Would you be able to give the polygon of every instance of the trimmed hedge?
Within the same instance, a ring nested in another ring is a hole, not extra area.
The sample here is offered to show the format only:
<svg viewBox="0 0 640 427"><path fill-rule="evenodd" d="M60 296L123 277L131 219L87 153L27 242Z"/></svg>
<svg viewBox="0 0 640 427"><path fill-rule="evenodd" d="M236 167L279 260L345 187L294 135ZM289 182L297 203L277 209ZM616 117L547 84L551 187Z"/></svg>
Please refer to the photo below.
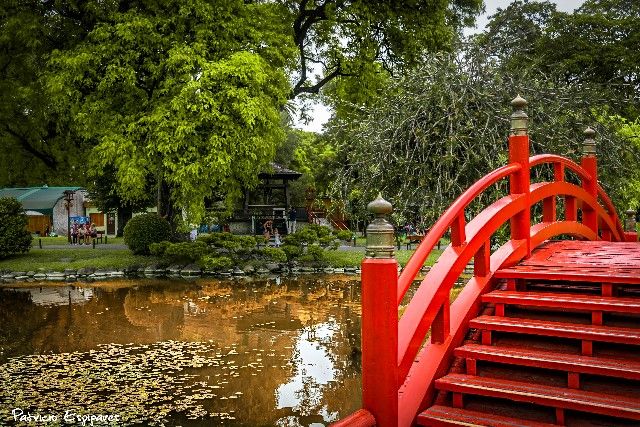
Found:
<svg viewBox="0 0 640 427"><path fill-rule="evenodd" d="M29 251L32 239L31 233L27 229L28 220L26 215L20 202L14 198L4 197L0 199L0 260L14 254L25 253Z"/></svg>
<svg viewBox="0 0 640 427"><path fill-rule="evenodd" d="M159 243L163 241L171 240L172 234L171 226L167 220L154 213L147 213L135 216L128 221L124 228L124 242L134 254L150 254L149 246L154 243Z"/></svg>

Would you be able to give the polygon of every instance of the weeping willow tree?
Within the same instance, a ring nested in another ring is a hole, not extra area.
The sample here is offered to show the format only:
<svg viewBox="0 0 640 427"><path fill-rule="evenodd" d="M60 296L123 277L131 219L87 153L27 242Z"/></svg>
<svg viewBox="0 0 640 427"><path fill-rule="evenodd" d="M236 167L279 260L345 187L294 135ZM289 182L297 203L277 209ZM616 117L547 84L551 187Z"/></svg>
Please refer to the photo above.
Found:
<svg viewBox="0 0 640 427"><path fill-rule="evenodd" d="M519 94L527 99L532 153L555 153L579 161L584 129L588 126L596 128L600 169L600 180L620 210L628 208L628 201L635 197L640 151L637 145L622 137L606 118L607 111L626 101L611 94L606 87L582 83L574 84L532 70L520 69L518 74L509 75L478 47L467 47L462 53L433 55L426 59L423 65L411 73L393 81L387 91L373 107L360 109L350 117L334 121L328 132L336 145L341 167L335 169L333 195L348 201L354 219L365 215L365 206L379 191L394 204L396 222L413 221L429 227L459 194L488 172L507 163L507 141L511 108L509 100ZM507 182L502 182L479 198L468 210L471 215L506 191ZM551 171L543 169L537 170L532 180L544 180Z"/></svg>

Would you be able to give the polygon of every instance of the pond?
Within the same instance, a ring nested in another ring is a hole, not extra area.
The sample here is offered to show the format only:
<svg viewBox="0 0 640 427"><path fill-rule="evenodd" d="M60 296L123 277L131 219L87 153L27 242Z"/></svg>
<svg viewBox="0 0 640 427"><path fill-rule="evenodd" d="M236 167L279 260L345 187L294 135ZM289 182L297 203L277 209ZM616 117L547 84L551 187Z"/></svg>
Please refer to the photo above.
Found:
<svg viewBox="0 0 640 427"><path fill-rule="evenodd" d="M342 418L361 406L360 350L360 285L354 276L229 280L202 279L194 281L136 280L61 286L46 285L0 289L0 425L89 425L93 415L94 425L239 426L321 426Z"/></svg>

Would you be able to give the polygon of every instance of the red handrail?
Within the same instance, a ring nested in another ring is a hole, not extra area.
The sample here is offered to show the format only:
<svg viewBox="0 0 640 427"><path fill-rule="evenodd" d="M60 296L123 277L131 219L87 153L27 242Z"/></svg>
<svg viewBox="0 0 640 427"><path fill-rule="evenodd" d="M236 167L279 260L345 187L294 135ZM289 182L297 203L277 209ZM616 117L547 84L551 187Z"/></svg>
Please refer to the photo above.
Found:
<svg viewBox="0 0 640 427"><path fill-rule="evenodd" d="M468 329L468 323L480 308L480 297L493 286L493 273L499 269L517 263L545 240L556 236L568 234L584 239L609 239L618 241L627 238L611 201L597 181L597 160L593 154L584 155L580 164L560 156L548 154L529 156L529 139L526 133L509 136L509 164L493 171L476 182L454 201L430 229L398 277L395 271L398 263L393 259L365 259L362 270L363 339L363 412L351 418L371 420L370 414L379 426L407 426L413 423L417 414L433 397L435 379L445 374L454 348L461 343ZM451 230L451 242L423 279L398 321L397 309L433 249L447 230ZM474 199L500 180L510 178L510 193L488 206L467 223L464 211ZM474 274L453 303L449 302L450 290L472 257L474 261ZM490 244L492 235L506 222L511 222L511 239L491 254ZM530 183L531 168L544 164L553 164L554 178L549 182ZM544 203L542 222L531 225L531 207L540 202ZM563 220L556 219L557 197L565 197ZM580 178L581 186L565 181L565 173L568 168ZM578 221L577 211L582 208L582 222ZM431 339L423 344L430 330Z"/></svg>
<svg viewBox="0 0 640 427"><path fill-rule="evenodd" d="M518 171L523 167L519 164L511 164L499 168L488 174L475 183L456 199L431 228L429 232L423 239L410 258L402 272L398 280L398 304L401 302L414 279L424 264L430 253L453 222L476 197L498 181Z"/></svg>

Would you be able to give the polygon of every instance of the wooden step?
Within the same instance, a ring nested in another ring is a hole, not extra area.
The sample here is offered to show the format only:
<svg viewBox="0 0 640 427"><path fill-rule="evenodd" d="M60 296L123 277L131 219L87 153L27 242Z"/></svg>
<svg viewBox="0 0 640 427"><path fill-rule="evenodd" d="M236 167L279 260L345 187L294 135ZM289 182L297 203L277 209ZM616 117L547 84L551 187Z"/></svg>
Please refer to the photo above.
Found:
<svg viewBox="0 0 640 427"><path fill-rule="evenodd" d="M454 402L462 399L456 399L455 394L470 394L488 397L506 399L517 402L526 402L562 410L566 409L635 420L640 420L640 399L626 396L604 394L580 390L520 382L495 378L458 374L450 374L435 381L436 389L454 393Z"/></svg>
<svg viewBox="0 0 640 427"><path fill-rule="evenodd" d="M476 427L558 427L553 424L544 423L501 416L457 408L435 405L418 415L417 420L418 425L433 427L455 426Z"/></svg>
<svg viewBox="0 0 640 427"><path fill-rule="evenodd" d="M614 343L629 344L640 345L640 329L566 323L527 319L496 316L480 316L470 321L470 327L488 331L509 332L583 340ZM483 335L483 344L489 344L487 341Z"/></svg>
<svg viewBox="0 0 640 427"><path fill-rule="evenodd" d="M468 344L458 348L454 352L455 356L473 360L479 360L514 365L543 368L582 374L590 374L636 380L640 380L640 362L628 360L570 354L528 349L512 348L474 344Z"/></svg>
<svg viewBox="0 0 640 427"><path fill-rule="evenodd" d="M493 291L482 296L482 301L487 303L519 305L552 308L556 308L591 311L599 311L623 313L640 313L640 299L636 298L628 298L606 297L591 295L583 295L556 293L538 292L498 291Z"/></svg>
<svg viewBox="0 0 640 427"><path fill-rule="evenodd" d="M501 279L515 279L586 282L599 283L609 283L631 285L640 285L640 269L634 268L617 268L613 265L606 268L590 268L587 266L561 266L539 265L518 265L513 267L499 270L495 272L494 278Z"/></svg>

